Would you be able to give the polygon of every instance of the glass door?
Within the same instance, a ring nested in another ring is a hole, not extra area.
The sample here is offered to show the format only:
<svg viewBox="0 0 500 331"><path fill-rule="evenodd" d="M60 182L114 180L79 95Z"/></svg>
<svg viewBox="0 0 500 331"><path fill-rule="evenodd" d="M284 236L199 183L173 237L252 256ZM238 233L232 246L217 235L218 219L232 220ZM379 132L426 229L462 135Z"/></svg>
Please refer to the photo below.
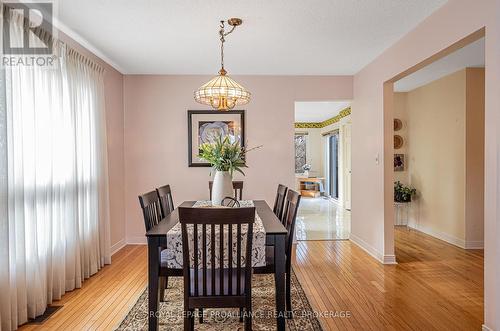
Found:
<svg viewBox="0 0 500 331"><path fill-rule="evenodd" d="M339 160L338 153L339 133L337 132L329 136L329 168L328 178L329 188L329 196L335 199L338 199L339 195L338 166Z"/></svg>

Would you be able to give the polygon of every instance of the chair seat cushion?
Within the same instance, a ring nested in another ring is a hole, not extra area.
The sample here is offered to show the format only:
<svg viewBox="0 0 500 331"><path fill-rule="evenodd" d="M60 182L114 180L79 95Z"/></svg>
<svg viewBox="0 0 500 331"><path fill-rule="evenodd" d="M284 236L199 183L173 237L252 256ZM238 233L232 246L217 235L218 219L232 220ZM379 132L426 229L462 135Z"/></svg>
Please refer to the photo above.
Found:
<svg viewBox="0 0 500 331"><path fill-rule="evenodd" d="M168 267L168 260L172 258L169 256L170 251L166 249L165 249L161 251L160 258L160 266L165 268Z"/></svg>
<svg viewBox="0 0 500 331"><path fill-rule="evenodd" d="M231 281L232 285L230 294L229 287L229 269L223 269L223 293L220 293L220 274L221 276L220 269L215 269L215 292L216 293L212 294L212 269L207 269L206 275L207 279L206 281L207 285L207 295L238 295L237 290L237 280L238 276L236 270L237 269L232 269L232 274ZM202 270L198 270L198 296L203 296L203 274ZM242 268L240 278L240 295L243 295L245 292L245 272ZM193 296L195 295L195 283L194 270L191 270L191 288L190 295Z"/></svg>

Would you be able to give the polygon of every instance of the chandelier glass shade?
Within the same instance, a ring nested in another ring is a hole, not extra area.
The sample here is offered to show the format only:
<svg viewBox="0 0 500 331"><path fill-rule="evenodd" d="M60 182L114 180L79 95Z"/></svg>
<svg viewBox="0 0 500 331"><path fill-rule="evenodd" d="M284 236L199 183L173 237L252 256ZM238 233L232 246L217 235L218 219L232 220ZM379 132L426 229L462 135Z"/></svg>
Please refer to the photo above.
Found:
<svg viewBox="0 0 500 331"><path fill-rule="evenodd" d="M225 36L233 32L234 28L242 23L241 19L233 18L227 22L233 27L227 34L224 30L224 21L221 21L221 28L219 32L221 43L221 70L219 71L219 75L213 78L195 91L194 94L195 101L201 104L208 105L217 110L222 111L227 111L232 109L236 106L244 105L249 103L251 94L248 90L228 76L226 71L224 68L224 48Z"/></svg>
<svg viewBox="0 0 500 331"><path fill-rule="evenodd" d="M244 105L249 103L251 94L241 85L225 74L225 72L221 70L220 74L212 79L195 91L195 99L197 103L208 105L217 110L226 111L232 109L236 106Z"/></svg>

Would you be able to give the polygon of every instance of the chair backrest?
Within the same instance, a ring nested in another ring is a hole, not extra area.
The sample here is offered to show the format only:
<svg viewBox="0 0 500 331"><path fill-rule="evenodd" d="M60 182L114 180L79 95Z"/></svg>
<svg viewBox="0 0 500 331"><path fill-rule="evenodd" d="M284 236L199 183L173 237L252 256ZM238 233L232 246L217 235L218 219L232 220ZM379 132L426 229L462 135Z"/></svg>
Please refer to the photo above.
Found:
<svg viewBox="0 0 500 331"><path fill-rule="evenodd" d="M165 185L161 187L156 189L157 194L160 201L160 205L162 214L162 217L166 217L169 214L174 210L174 206L172 196L171 190L169 185Z"/></svg>
<svg viewBox="0 0 500 331"><path fill-rule="evenodd" d="M208 297L233 296L245 297L251 294L253 225L255 218L255 207L235 208L193 208L179 207L179 220L181 224L182 234L184 283L185 297ZM219 305L225 305L221 301Z"/></svg>
<svg viewBox="0 0 500 331"><path fill-rule="evenodd" d="M139 195L139 199L143 214L145 225L146 232L150 230L154 226L163 218L160 205L160 201L158 195L156 191L152 191L140 196Z"/></svg>
<svg viewBox="0 0 500 331"><path fill-rule="evenodd" d="M283 209L286 197L286 193L288 189L287 187L279 183L277 191L274 205L273 210L274 214L280 219L281 219L283 211Z"/></svg>
<svg viewBox="0 0 500 331"><path fill-rule="evenodd" d="M235 198L238 200L242 200L243 181L233 181L234 197ZM210 199L212 198L212 193L213 181L209 181L209 185Z"/></svg>
<svg viewBox="0 0 500 331"><path fill-rule="evenodd" d="M281 220L283 224L287 230L286 242L286 246L287 266L291 263L291 253L294 234L294 231L297 213L300 201L301 195L295 191L289 189L286 197L285 204L285 208Z"/></svg>

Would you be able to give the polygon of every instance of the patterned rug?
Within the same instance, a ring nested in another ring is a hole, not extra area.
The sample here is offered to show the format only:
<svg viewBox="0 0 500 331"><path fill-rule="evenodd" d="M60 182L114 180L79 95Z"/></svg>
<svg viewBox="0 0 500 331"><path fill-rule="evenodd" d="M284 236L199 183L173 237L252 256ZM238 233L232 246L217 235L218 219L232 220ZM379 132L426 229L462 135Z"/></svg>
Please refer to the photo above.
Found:
<svg viewBox="0 0 500 331"><path fill-rule="evenodd" d="M252 301L253 311L252 330L276 330L276 322L274 314L275 303L274 296L274 275L254 275L252 285ZM160 303L160 330L166 331L183 330L183 286L181 277L171 277L169 281L169 286L165 294L167 302ZM304 292L294 273L292 271L292 290L291 295L294 318L286 320L287 330L296 331L321 331L322 328L306 297ZM238 309L207 309L203 311L204 323L199 325L197 317L195 321L195 330L244 330L244 324L239 322ZM146 289L122 322L117 330L147 330L148 293Z"/></svg>

